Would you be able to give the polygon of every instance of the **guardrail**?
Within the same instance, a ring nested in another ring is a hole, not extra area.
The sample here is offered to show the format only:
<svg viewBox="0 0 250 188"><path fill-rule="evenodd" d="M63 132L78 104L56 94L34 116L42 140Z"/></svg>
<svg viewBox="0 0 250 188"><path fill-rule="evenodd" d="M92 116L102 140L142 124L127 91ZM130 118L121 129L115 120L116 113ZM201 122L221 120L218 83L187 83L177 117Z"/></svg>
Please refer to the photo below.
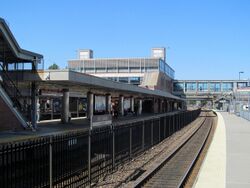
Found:
<svg viewBox="0 0 250 188"><path fill-rule="evenodd" d="M96 128L87 132L77 132L54 136L50 136L41 138L14 143L4 144L0 145L0 177L1 187L17 187L21 188L38 187L69 187L73 186L80 187L84 187L90 185L109 172L115 169L124 162L130 159L170 136L174 133L187 125L199 116L200 110L184 112L171 115L167 114L141 120L130 122L126 124L121 124L106 127Z"/></svg>

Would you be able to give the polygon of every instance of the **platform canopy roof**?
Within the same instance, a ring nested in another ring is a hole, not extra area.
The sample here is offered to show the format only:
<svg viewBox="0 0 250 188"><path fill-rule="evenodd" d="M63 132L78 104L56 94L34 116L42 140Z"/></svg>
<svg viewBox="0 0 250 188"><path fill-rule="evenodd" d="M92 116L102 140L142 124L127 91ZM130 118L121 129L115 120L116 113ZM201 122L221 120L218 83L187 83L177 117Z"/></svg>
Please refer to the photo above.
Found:
<svg viewBox="0 0 250 188"><path fill-rule="evenodd" d="M71 91L76 91L81 92L86 94L89 91L99 94L112 93L118 96L121 95L130 95L141 97L158 97L171 99L176 100L184 100L176 96L175 96L168 92L157 90L151 90L147 88L139 87L134 85L117 82L102 78L86 74L68 70L45 70L43 71L39 71L38 74L28 73L24 73L24 81L36 81L40 87L38 88L56 89L60 90L65 88Z"/></svg>
<svg viewBox="0 0 250 188"><path fill-rule="evenodd" d="M39 54L25 50L21 48L20 47L17 42L9 28L7 24L3 18L0 18L0 61L3 62L7 63L24 62L31 62L35 60L39 60L43 58L43 56Z"/></svg>

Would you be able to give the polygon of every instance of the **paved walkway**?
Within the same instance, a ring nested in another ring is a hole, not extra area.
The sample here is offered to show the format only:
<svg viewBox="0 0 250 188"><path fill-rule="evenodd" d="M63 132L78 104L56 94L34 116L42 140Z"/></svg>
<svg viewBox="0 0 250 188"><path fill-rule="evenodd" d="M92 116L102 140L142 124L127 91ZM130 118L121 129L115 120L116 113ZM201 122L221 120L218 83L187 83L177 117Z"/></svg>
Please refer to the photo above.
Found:
<svg viewBox="0 0 250 188"><path fill-rule="evenodd" d="M216 187L239 188L250 188L250 121L248 121L235 115L229 114L225 112L218 113L218 125L212 142L207 155L200 172L195 186L196 188L203 187Z"/></svg>
<svg viewBox="0 0 250 188"><path fill-rule="evenodd" d="M226 188L245 187L250 187L250 122L244 119L237 116L228 114L224 112L222 115L224 119L226 125L226 129L227 157L226 183Z"/></svg>

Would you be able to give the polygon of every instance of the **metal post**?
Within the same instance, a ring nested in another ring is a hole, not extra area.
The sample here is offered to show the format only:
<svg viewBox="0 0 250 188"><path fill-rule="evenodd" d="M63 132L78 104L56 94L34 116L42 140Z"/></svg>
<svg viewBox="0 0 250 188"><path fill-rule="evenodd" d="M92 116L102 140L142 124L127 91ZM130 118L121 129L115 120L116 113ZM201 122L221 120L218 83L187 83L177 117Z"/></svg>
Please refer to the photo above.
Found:
<svg viewBox="0 0 250 188"><path fill-rule="evenodd" d="M90 116L90 124L91 124L89 129L88 142L88 175L90 186L91 188L91 139L92 125L92 116Z"/></svg>
<svg viewBox="0 0 250 188"><path fill-rule="evenodd" d="M113 169L115 166L115 134L114 125L112 125L112 161Z"/></svg>
<svg viewBox="0 0 250 188"><path fill-rule="evenodd" d="M161 133L160 135L161 132L161 128L160 130L161 124L160 117L159 119L159 143L161 140L161 135L160 137Z"/></svg>
<svg viewBox="0 0 250 188"><path fill-rule="evenodd" d="M50 188L54 187L53 186L53 176L51 175L53 175L52 160L53 159L52 156L53 158L52 153L53 152L52 148L53 150L52 145L53 139L51 135L50 139L49 150L49 182Z"/></svg>
<svg viewBox="0 0 250 188"><path fill-rule="evenodd" d="M142 150L144 151L145 140L144 136L145 138L145 121L143 121L142 124Z"/></svg>
<svg viewBox="0 0 250 188"><path fill-rule="evenodd" d="M169 136L170 136L172 132L171 131L171 121L172 117L170 115L169 118L169 122L168 126L169 130Z"/></svg>
<svg viewBox="0 0 250 188"><path fill-rule="evenodd" d="M31 89L31 121L32 127L33 129L37 129L37 112L38 114L37 109L37 99L36 94L37 96L36 89L36 83L34 82L32 82Z"/></svg>
<svg viewBox="0 0 250 188"><path fill-rule="evenodd" d="M174 129L176 128L175 125L175 115L173 115L173 134L176 130Z"/></svg>
<svg viewBox="0 0 250 188"><path fill-rule="evenodd" d="M129 145L130 143L129 147L130 159L132 158L132 157L132 123L129 130L130 130L130 138Z"/></svg>
<svg viewBox="0 0 250 188"><path fill-rule="evenodd" d="M166 115L164 118L164 140L166 137Z"/></svg>
<svg viewBox="0 0 250 188"><path fill-rule="evenodd" d="M54 106L53 105L53 98L50 99L51 115L51 119L53 119Z"/></svg>
<svg viewBox="0 0 250 188"><path fill-rule="evenodd" d="M153 144L153 126L154 120L152 120L151 125L151 147Z"/></svg>
<svg viewBox="0 0 250 188"><path fill-rule="evenodd" d="M76 103L77 107L77 117L79 117L79 98L77 98L77 105Z"/></svg>
<svg viewBox="0 0 250 188"><path fill-rule="evenodd" d="M69 89L63 89L62 105L62 115L61 119L63 123L68 123L69 119Z"/></svg>

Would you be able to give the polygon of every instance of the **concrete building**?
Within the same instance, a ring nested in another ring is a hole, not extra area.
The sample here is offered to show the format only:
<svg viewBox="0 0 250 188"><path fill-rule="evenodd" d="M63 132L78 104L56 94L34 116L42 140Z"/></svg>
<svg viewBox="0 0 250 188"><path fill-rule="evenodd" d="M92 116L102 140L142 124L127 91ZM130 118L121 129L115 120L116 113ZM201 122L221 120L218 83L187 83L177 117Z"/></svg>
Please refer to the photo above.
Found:
<svg viewBox="0 0 250 188"><path fill-rule="evenodd" d="M86 50L79 50L78 59L68 61L68 67L70 70L84 73L99 77L104 78L111 80L129 84L138 85L154 90L161 90L171 92L172 90L172 81L174 78L175 71L166 63L166 53L165 48L152 48L151 57L135 58L93 58L93 51L88 49Z"/></svg>
<svg viewBox="0 0 250 188"><path fill-rule="evenodd" d="M152 51L153 58L103 59L97 60L93 59L93 50L79 50L79 58L76 62L82 63L80 67L74 66L74 61L70 70L44 70L43 65L43 56L36 53L21 49L4 20L0 18L0 103L1 123L0 130L23 129L27 129L31 128L36 131L39 120L60 119L63 124L68 123L72 117L84 117L86 114L91 126L96 123L112 122L112 112L116 112L117 116L131 115L156 114L177 111L184 107L183 100L166 91L171 89L162 84L159 79L169 83L170 87L174 72L165 62L165 49L157 48ZM135 85L143 85L146 79L152 73L153 79L149 79L152 84L144 87L139 87ZM110 79L115 78L121 82L115 82ZM72 70L80 70L81 73ZM92 75L89 73L97 73Z"/></svg>

